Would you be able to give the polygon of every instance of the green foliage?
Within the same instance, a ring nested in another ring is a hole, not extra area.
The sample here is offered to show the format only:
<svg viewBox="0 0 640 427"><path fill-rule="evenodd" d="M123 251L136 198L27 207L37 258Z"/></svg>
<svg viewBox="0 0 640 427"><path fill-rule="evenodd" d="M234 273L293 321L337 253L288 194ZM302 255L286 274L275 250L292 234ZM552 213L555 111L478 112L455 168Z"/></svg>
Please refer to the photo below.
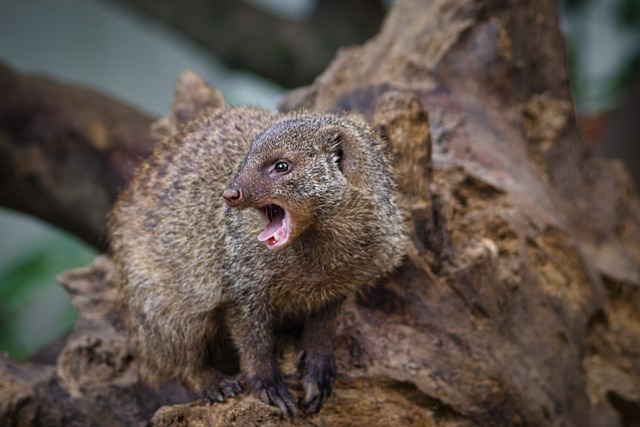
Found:
<svg viewBox="0 0 640 427"><path fill-rule="evenodd" d="M560 4L562 9L566 11L569 11L577 9L585 6L590 0L561 0Z"/></svg>
<svg viewBox="0 0 640 427"><path fill-rule="evenodd" d="M629 30L637 32L640 27L640 1L636 0L618 0L615 4L615 15L619 24Z"/></svg>
<svg viewBox="0 0 640 427"><path fill-rule="evenodd" d="M567 40L569 67L572 89L578 108L584 105L597 105L599 110L613 108L624 96L638 72L640 65L640 0L561 0L561 11L569 24ZM610 70L603 74L594 73L584 69L586 57L598 57L602 53L591 48L596 27L601 28L610 28L614 38L607 43L610 45L625 46L625 56ZM594 20L594 13L598 13L598 17L603 21Z"/></svg>
<svg viewBox="0 0 640 427"><path fill-rule="evenodd" d="M75 321L76 314L61 286L55 282L55 276L65 270L88 264L95 253L76 240L60 232L54 232L52 236L36 246L16 256L0 272L0 350L7 351L16 358L22 359L38 348L69 330Z"/></svg>

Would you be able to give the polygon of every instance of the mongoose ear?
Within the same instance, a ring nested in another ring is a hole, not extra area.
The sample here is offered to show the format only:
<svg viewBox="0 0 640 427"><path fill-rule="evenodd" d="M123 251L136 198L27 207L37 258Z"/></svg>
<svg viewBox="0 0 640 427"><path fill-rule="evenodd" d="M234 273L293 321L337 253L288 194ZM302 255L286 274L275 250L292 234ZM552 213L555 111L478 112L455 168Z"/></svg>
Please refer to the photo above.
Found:
<svg viewBox="0 0 640 427"><path fill-rule="evenodd" d="M189 70L185 70L179 76L175 84L174 93L174 100L172 106L171 114L177 123L184 123L196 117L200 111L208 107L215 109L222 108L225 104L222 94L217 90L206 83L203 78L193 71Z"/></svg>
<svg viewBox="0 0 640 427"><path fill-rule="evenodd" d="M325 129L326 140L332 157L341 171L347 178L351 178L356 173L357 167L357 160L359 157L356 152L357 148L355 138L347 129L339 126L332 126Z"/></svg>
<svg viewBox="0 0 640 427"><path fill-rule="evenodd" d="M165 117L159 119L152 124L151 129L154 140L159 141L170 136L175 134L180 124L195 118L203 109L208 108L217 109L225 106L225 102L221 93L207 84L198 74L190 70L185 70L179 76L176 82L174 90L174 100L169 114Z"/></svg>

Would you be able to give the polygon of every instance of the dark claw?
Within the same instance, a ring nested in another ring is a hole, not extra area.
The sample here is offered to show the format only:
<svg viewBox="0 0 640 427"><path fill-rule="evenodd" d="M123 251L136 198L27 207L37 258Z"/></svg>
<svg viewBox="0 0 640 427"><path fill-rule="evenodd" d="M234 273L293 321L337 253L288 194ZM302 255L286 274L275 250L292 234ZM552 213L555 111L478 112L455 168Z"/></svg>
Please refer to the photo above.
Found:
<svg viewBox="0 0 640 427"><path fill-rule="evenodd" d="M281 374L276 371L268 378L263 378L253 377L248 381L255 395L261 399L265 403L278 407L284 416L298 416L299 412L285 384Z"/></svg>
<svg viewBox="0 0 640 427"><path fill-rule="evenodd" d="M213 385L208 389L206 391L204 395L204 400L209 403L220 402L224 402L225 398L235 397L241 390L239 383L233 378L222 378L218 383Z"/></svg>
<svg viewBox="0 0 640 427"><path fill-rule="evenodd" d="M307 351L303 349L299 353L297 357L295 362L296 370L296 377L298 380L302 380L305 369L305 365L306 361Z"/></svg>
<svg viewBox="0 0 640 427"><path fill-rule="evenodd" d="M212 403L215 401L222 402L224 401L224 397L221 393L219 389L215 389L211 390L207 390L205 396L206 400L207 400Z"/></svg>
<svg viewBox="0 0 640 427"><path fill-rule="evenodd" d="M301 350L297 356L295 364L299 374L301 375L303 370L304 370L307 351L305 350Z"/></svg>
<svg viewBox="0 0 640 427"><path fill-rule="evenodd" d="M239 384L235 379L231 378L225 378L220 382L219 387L222 391L223 395L227 398L231 397L235 397L237 393L241 392L241 388Z"/></svg>
<svg viewBox="0 0 640 427"><path fill-rule="evenodd" d="M240 393L242 391L241 387L238 382L234 380L232 383L232 388L235 393Z"/></svg>
<svg viewBox="0 0 640 427"><path fill-rule="evenodd" d="M303 387L305 394L303 405L307 414L315 414L320 410L326 400L331 394L335 381L336 370L335 361L332 353L324 352L317 352L313 355L303 351L299 357L298 369L304 368L303 375Z"/></svg>

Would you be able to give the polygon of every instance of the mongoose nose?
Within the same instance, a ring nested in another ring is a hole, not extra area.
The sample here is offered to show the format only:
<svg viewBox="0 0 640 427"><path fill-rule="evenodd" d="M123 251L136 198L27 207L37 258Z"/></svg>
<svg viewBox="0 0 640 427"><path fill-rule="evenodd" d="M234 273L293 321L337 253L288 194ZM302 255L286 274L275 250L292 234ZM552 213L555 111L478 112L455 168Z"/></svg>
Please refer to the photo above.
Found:
<svg viewBox="0 0 640 427"><path fill-rule="evenodd" d="M227 188L223 193L223 197L227 203L231 207L237 207L241 205L243 200L241 191L238 189Z"/></svg>

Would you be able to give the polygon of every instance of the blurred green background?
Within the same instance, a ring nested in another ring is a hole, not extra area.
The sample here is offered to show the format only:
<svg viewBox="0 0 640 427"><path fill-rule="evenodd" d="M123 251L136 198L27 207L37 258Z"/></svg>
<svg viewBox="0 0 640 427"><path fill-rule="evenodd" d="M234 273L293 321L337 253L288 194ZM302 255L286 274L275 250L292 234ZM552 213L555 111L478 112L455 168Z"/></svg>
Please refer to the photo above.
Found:
<svg viewBox="0 0 640 427"><path fill-rule="evenodd" d="M7 351L15 357L21 359L44 344L69 330L75 321L76 314L64 290L56 284L54 279L60 272L74 267L89 264L96 252L69 235L40 223L36 225L33 220L3 212L1 223L3 238L0 262L0 350ZM16 247L10 243L19 241L27 243ZM25 234L29 234L33 237L27 240Z"/></svg>
<svg viewBox="0 0 640 427"><path fill-rule="evenodd" d="M258 105L273 109L284 88L248 72L229 69L209 54L164 27L109 2L96 0L0 0L0 60L19 71L44 74L65 81L86 85L110 94L156 116L164 115L170 106L174 79L184 69L190 67L223 92L230 103L240 105ZM56 275L65 270L88 264L97 253L71 236L23 215L0 208L0 351L7 351L20 360L70 329L75 319L75 312L62 288L54 282ZM631 86L637 85L640 53L640 0L563 0L562 5L562 29L566 32L574 98L588 138L596 149L607 155L607 147L600 149L598 143L606 127L605 118L629 101ZM298 0L294 2L279 1L280 13L293 19L301 13L287 13L287 8L310 8L316 3L309 0ZM613 150L620 157L634 158ZM274 5L266 0L260 0L265 4Z"/></svg>

